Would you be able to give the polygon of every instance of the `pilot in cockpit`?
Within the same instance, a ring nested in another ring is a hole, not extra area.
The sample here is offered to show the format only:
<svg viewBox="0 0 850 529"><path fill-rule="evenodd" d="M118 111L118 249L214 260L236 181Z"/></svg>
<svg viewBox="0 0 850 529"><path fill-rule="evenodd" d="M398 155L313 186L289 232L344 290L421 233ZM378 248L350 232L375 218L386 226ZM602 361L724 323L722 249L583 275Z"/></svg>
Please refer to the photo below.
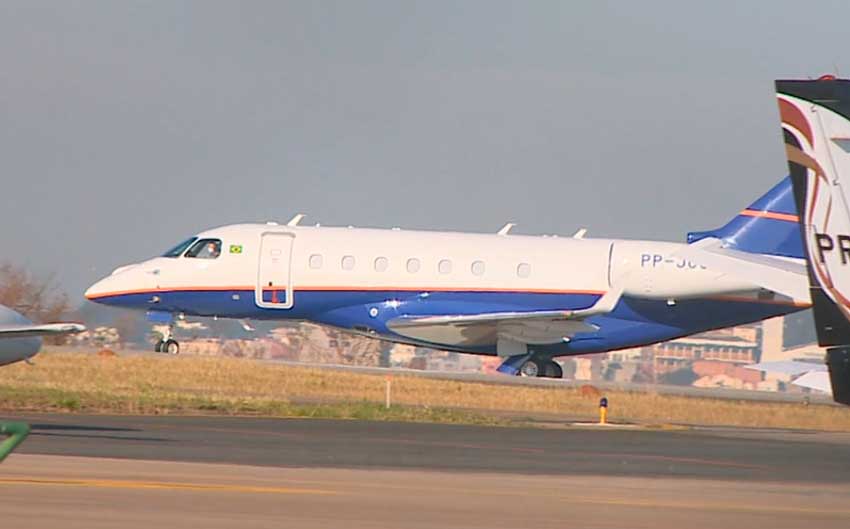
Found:
<svg viewBox="0 0 850 529"><path fill-rule="evenodd" d="M202 240L197 242L186 252L185 257L201 259L214 259L220 256L221 250L221 241L217 239L209 239L207 240Z"/></svg>
<svg viewBox="0 0 850 529"><path fill-rule="evenodd" d="M200 258L207 258L212 259L217 258L220 254L220 247L221 243L218 241L212 241L207 243L202 251L198 256Z"/></svg>

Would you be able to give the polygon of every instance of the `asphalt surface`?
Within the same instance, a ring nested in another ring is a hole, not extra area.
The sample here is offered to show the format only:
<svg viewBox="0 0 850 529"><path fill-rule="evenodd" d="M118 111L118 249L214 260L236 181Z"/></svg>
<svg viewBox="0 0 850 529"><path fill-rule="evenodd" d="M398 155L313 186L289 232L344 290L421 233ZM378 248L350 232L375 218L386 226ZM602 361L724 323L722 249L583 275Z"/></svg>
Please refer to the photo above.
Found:
<svg viewBox="0 0 850 529"><path fill-rule="evenodd" d="M784 431L715 429L677 431L583 428L544 429L331 420L161 416L147 417L64 415L27 415L10 418L29 422L33 428L30 437L19 449L19 453L288 467L429 470L452 472L492 472L531 475L579 475L661 477L836 483L850 483L850 437L846 434L826 434Z"/></svg>
<svg viewBox="0 0 850 529"><path fill-rule="evenodd" d="M148 529L152 527L205 529L292 528L418 529L473 528L544 528L713 529L792 528L845 529L850 521L849 486L843 485L763 483L665 478L625 478L590 476L536 476L490 473L268 467L14 454L0 467L0 509L9 525L17 528Z"/></svg>
<svg viewBox="0 0 850 529"><path fill-rule="evenodd" d="M677 528L846 528L850 521L850 435L767 430L711 429L664 431L562 427L538 429L322 420L215 417L135 417L37 414L5 418L30 422L33 434L0 467L0 512L18 528L129 528L172 527L197 529L273 527L317 528L554 528L575 527L668 529Z"/></svg>

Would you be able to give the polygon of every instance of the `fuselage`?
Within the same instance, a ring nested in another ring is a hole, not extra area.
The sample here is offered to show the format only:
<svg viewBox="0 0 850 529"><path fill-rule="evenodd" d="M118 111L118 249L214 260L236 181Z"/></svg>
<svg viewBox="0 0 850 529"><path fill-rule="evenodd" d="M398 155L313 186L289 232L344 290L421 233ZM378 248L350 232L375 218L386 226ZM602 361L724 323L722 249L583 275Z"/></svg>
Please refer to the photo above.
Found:
<svg viewBox="0 0 850 529"><path fill-rule="evenodd" d="M392 331L386 322L405 317L587 309L614 287L622 288L622 298L611 312L587 318L592 328L559 342L533 344L533 351L552 356L600 352L648 344L699 332L754 321L807 308L808 300L783 298L679 256L686 245L668 242L349 228L310 227L244 223L205 231L164 256L120 268L88 289L87 299L110 305L171 314L273 320L306 320L384 339L470 353L496 354L495 342L467 346L414 339Z"/></svg>

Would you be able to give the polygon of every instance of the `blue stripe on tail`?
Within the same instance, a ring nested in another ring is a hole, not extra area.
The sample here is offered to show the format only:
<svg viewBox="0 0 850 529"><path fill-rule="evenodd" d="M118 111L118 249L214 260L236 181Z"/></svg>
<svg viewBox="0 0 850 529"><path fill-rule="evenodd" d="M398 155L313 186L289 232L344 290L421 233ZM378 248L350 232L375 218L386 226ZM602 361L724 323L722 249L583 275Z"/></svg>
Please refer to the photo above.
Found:
<svg viewBox="0 0 850 529"><path fill-rule="evenodd" d="M722 227L714 230L688 233L687 238L689 244L707 237L715 237L722 240L731 248L746 252L804 259L804 255L792 185L790 178L786 177L760 198Z"/></svg>

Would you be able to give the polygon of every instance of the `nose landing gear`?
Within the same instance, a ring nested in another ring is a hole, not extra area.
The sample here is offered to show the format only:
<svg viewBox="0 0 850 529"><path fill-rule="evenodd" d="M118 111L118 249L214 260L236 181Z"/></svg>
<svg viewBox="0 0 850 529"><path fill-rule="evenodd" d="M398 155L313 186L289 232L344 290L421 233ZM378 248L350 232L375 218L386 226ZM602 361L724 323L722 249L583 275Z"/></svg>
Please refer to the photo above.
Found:
<svg viewBox="0 0 850 529"><path fill-rule="evenodd" d="M169 340L160 340L156 342L154 348L156 353L158 352L175 355L179 354L180 348L179 342L170 338Z"/></svg>
<svg viewBox="0 0 850 529"><path fill-rule="evenodd" d="M175 355L179 354L180 350L179 342L173 339L173 324L169 324L162 332L162 338L154 344L154 352Z"/></svg>

